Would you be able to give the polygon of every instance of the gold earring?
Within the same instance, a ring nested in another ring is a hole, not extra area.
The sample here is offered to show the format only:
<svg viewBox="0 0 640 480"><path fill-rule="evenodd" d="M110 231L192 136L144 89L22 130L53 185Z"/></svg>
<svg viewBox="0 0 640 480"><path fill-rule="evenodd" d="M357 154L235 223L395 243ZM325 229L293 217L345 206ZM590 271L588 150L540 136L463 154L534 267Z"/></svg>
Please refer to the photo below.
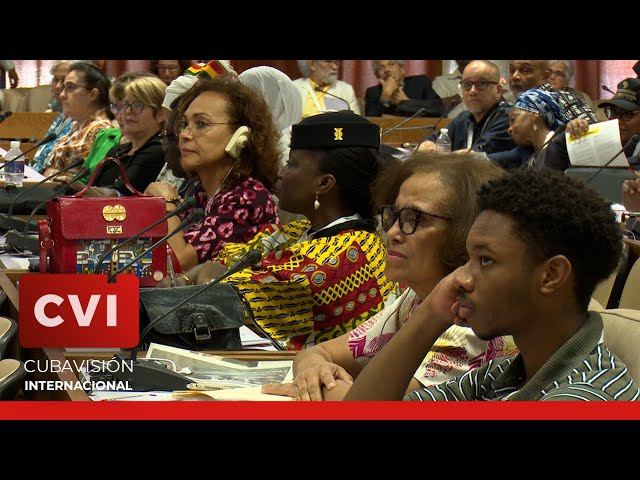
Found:
<svg viewBox="0 0 640 480"><path fill-rule="evenodd" d="M314 209L317 210L320 206L320 202L318 200L318 196L316 192L316 195L314 203Z"/></svg>
<svg viewBox="0 0 640 480"><path fill-rule="evenodd" d="M532 128L534 132L537 131L538 128L536 123L534 121L532 124Z"/></svg>

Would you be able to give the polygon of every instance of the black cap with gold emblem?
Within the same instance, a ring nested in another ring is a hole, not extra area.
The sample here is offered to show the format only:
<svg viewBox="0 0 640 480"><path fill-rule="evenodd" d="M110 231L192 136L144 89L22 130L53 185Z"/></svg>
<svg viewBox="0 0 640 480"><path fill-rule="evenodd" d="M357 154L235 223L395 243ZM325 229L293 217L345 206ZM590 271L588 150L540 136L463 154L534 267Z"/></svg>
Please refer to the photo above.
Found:
<svg viewBox="0 0 640 480"><path fill-rule="evenodd" d="M350 147L367 147L379 149L381 132L380 127L363 117L348 110L323 113L306 118L299 123L292 126L290 149L324 149Z"/></svg>
<svg viewBox="0 0 640 480"><path fill-rule="evenodd" d="M599 104L598 107L616 106L626 110L635 111L640 109L640 79L634 78L627 78L617 84L617 90L613 98Z"/></svg>

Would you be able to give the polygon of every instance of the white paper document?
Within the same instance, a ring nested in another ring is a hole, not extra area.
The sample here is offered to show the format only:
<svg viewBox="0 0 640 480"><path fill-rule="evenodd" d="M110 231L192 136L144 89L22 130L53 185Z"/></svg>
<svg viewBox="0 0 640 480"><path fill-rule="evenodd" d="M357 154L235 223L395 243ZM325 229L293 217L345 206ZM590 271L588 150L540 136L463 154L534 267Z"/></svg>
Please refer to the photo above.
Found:
<svg viewBox="0 0 640 480"><path fill-rule="evenodd" d="M618 119L607 121L589 125L589 131L582 137L575 139L570 137L568 133L565 133L569 158L572 166L603 166L612 159L617 152L620 152L608 166L628 167L629 164L624 152L621 152L622 147L618 125Z"/></svg>

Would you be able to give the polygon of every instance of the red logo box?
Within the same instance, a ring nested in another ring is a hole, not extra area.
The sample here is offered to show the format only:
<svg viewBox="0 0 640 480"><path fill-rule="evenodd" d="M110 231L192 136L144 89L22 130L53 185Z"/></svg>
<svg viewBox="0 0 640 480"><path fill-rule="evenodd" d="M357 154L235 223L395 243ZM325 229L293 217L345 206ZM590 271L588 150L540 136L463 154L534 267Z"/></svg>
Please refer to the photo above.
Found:
<svg viewBox="0 0 640 480"><path fill-rule="evenodd" d="M115 283L107 283L107 274L80 275L76 274L26 274L21 277L19 283L19 302L20 306L19 329L19 344L25 348L64 348L69 347L92 348L133 348L139 343L139 280L137 276L128 274L117 275Z"/></svg>

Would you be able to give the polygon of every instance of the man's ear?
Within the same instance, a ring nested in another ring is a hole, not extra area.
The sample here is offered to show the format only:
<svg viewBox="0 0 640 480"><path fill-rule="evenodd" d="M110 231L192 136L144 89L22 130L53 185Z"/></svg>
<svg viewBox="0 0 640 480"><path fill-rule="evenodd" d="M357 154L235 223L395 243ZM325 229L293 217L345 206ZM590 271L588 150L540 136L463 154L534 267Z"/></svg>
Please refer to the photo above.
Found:
<svg viewBox="0 0 640 480"><path fill-rule="evenodd" d="M565 287L571 280L571 275L573 271L570 261L563 255L556 255L546 260L541 271L541 277L540 292L545 295L550 295Z"/></svg>

